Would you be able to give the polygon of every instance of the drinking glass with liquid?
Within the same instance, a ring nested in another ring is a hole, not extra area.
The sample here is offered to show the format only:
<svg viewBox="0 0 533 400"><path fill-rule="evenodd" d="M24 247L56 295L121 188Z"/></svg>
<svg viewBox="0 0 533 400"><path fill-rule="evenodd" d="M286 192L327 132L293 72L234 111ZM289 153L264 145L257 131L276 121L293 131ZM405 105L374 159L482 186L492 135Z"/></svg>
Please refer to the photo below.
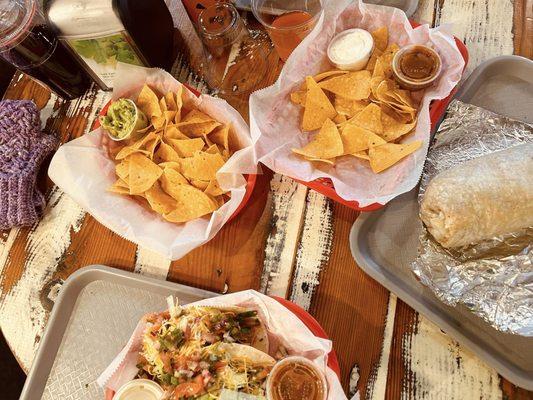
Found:
<svg viewBox="0 0 533 400"><path fill-rule="evenodd" d="M252 10L255 17L266 29L281 59L285 62L292 52L311 31L314 28L322 10L321 0L252 0Z"/></svg>
<svg viewBox="0 0 533 400"><path fill-rule="evenodd" d="M73 99L83 95L93 82L73 58L67 49L60 43L55 34L47 25L38 0L0 0L0 56L14 66L47 86L60 96L66 99Z"/></svg>

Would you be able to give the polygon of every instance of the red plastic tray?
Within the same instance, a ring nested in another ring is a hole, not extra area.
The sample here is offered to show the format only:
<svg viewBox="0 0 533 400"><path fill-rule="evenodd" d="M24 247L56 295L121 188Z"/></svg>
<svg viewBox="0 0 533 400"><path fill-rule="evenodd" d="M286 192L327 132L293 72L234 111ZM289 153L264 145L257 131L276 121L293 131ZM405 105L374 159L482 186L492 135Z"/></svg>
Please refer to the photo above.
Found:
<svg viewBox="0 0 533 400"><path fill-rule="evenodd" d="M309 182L302 181L295 179L298 182L324 195L329 198L350 208L360 211L373 211L382 208L385 204L375 203L365 207L359 207L359 202L345 200L336 193L333 183L329 178L322 178ZM448 105L457 91L458 87L455 87L449 95L449 96L441 100L433 101L430 107L431 129L433 131L445 112ZM455 39L456 44L465 62L465 68L468 63L469 57L468 51L465 45L456 36ZM411 24L413 28L421 25L411 20Z"/></svg>
<svg viewBox="0 0 533 400"><path fill-rule="evenodd" d="M244 176L247 182L246 185L246 191L244 196L240 204L228 221L229 222L235 218L243 209L249 200L253 192L256 183L257 175L253 174L245 174ZM99 114L99 116L104 116L112 102L113 101L109 101L102 109ZM200 92L186 84L182 84L185 86L194 94L198 97L200 96ZM94 130L100 127L100 123L98 117L93 121L92 130Z"/></svg>
<svg viewBox="0 0 533 400"><path fill-rule="evenodd" d="M270 296L288 309L300 319L309 329L315 336L326 339L329 339L326 333L317 321L306 311L295 303L280 297L274 296ZM340 379L340 369L336 353L333 349L328 356L328 367L334 371ZM105 394L105 400L112 400L115 392L109 389L106 389Z"/></svg>

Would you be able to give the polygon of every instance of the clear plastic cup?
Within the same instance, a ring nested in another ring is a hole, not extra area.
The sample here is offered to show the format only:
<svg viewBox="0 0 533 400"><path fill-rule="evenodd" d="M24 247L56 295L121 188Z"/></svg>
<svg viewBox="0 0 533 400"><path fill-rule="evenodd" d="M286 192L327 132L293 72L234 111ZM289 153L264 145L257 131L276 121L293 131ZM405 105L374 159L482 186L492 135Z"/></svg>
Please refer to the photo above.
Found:
<svg viewBox="0 0 533 400"><path fill-rule="evenodd" d="M314 28L322 10L321 0L252 0L252 10L255 17L266 29L274 45L278 54L283 61L286 61L292 52L311 31Z"/></svg>

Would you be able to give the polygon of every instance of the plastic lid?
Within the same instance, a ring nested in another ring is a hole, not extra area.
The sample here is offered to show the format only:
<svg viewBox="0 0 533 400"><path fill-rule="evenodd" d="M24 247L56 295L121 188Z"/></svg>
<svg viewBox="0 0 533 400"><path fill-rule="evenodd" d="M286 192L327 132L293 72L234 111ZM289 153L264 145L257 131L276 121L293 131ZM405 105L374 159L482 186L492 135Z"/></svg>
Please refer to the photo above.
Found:
<svg viewBox="0 0 533 400"><path fill-rule="evenodd" d="M120 388L116 393L113 398L113 400L160 400L164 394L164 390L156 382L146 379L136 379L127 383Z"/></svg>
<svg viewBox="0 0 533 400"><path fill-rule="evenodd" d="M18 43L21 38L26 36L32 23L33 17L36 11L36 4L34 0L0 0L0 50L6 49L12 47Z"/></svg>

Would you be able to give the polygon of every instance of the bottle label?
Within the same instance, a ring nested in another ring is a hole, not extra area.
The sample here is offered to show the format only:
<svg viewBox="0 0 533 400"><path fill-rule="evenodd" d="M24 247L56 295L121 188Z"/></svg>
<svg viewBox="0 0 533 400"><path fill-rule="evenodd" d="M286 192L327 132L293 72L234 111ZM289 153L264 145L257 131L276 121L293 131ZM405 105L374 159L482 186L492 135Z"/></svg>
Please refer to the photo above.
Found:
<svg viewBox="0 0 533 400"><path fill-rule="evenodd" d="M147 63L143 61L141 56L126 31L94 38L80 39L68 39L67 42L71 48L81 59L85 63L93 77L97 79L102 87L106 89L112 89L115 75L117 63L121 62L141 66L147 66Z"/></svg>

